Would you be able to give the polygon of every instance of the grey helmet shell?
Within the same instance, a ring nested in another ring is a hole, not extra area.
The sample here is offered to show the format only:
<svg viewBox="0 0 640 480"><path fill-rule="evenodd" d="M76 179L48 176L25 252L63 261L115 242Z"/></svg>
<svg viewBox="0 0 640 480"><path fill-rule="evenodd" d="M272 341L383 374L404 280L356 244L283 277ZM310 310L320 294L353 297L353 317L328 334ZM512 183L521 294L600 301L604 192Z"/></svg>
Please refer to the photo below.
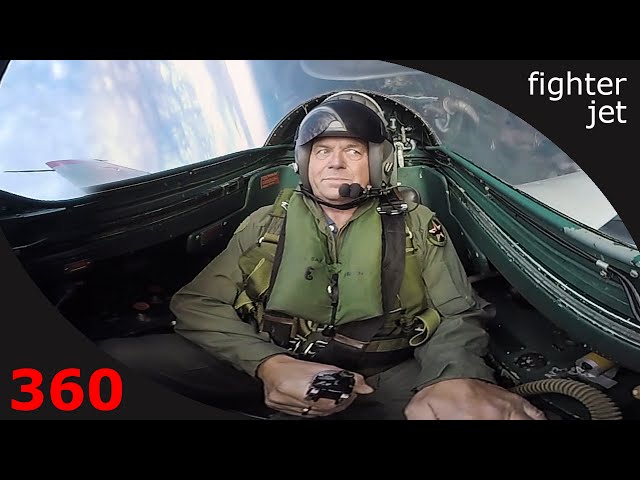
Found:
<svg viewBox="0 0 640 480"><path fill-rule="evenodd" d="M372 98L362 93L350 92L340 92L330 96L306 115L301 122L296 134L295 149L295 164L302 184L307 190L311 190L308 174L308 169L311 147L316 138L331 136L337 136L356 137L368 143L369 168L370 185L374 188L381 188L389 185L393 169L394 155L394 147L391 141L382 109Z"/></svg>

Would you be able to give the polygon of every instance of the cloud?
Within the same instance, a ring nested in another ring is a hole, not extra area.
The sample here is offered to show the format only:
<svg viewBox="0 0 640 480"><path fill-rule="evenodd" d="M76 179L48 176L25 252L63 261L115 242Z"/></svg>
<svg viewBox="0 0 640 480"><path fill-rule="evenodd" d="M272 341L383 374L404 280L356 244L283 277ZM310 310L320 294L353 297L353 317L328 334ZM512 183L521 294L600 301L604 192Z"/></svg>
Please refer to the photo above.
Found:
<svg viewBox="0 0 640 480"><path fill-rule="evenodd" d="M52 61L51 65L51 69L52 75L55 80L62 80L66 78L68 71L64 63L60 61Z"/></svg>
<svg viewBox="0 0 640 480"><path fill-rule="evenodd" d="M223 61L133 61L125 60L103 61L56 61L12 61L3 80L0 97L0 170L44 169L48 161L66 159L101 159L140 170L156 172L199 162L239 150L261 145L269 128L256 91L255 80L247 64L243 61L227 64ZM34 177L36 185L30 185L21 177L3 177L3 186L12 191L21 190L37 198L45 195L48 199L55 191L64 196L68 190L63 186L53 188L42 175ZM12 181L16 183L11 189L5 185Z"/></svg>

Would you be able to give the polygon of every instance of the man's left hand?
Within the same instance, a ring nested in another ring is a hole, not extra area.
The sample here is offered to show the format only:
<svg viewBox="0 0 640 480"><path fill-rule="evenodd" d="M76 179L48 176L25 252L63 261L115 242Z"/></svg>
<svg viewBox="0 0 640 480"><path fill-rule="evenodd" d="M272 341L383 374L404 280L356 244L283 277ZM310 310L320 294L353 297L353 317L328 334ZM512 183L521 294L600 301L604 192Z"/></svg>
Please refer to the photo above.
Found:
<svg viewBox="0 0 640 480"><path fill-rule="evenodd" d="M405 409L405 415L408 420L547 420L544 414L524 398L498 386L475 379L452 379L442 381L424 388L416 393Z"/></svg>

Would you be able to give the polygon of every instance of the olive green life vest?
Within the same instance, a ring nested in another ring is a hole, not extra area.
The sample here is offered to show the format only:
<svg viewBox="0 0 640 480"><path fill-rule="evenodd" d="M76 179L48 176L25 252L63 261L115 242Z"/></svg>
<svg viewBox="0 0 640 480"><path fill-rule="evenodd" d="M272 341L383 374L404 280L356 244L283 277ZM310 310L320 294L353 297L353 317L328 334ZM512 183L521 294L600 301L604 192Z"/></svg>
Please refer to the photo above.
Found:
<svg viewBox="0 0 640 480"><path fill-rule="evenodd" d="M376 317L383 314L381 275L382 250L380 216L374 208L370 208L345 230L338 258L331 258L325 233L320 233L314 216L310 214L301 195L293 195L289 201L285 226L286 247L281 258L276 281L271 290L266 306L268 310L306 319L314 324L334 325Z"/></svg>
<svg viewBox="0 0 640 480"><path fill-rule="evenodd" d="M440 317L436 310L429 308L428 294L422 278L422 268L413 243L413 236L402 215L381 217L375 208L370 208L345 228L334 259L329 252L325 231L319 228L316 218L308 209L301 194L291 189L283 189L274 203L264 235L240 257L239 264L243 277L244 289L238 297L234 307L243 319L256 322L258 329L268 331L276 343L299 352L315 353L318 345L327 346L327 330L333 330L331 336L364 352L387 352L410 349L425 342L440 324Z"/></svg>

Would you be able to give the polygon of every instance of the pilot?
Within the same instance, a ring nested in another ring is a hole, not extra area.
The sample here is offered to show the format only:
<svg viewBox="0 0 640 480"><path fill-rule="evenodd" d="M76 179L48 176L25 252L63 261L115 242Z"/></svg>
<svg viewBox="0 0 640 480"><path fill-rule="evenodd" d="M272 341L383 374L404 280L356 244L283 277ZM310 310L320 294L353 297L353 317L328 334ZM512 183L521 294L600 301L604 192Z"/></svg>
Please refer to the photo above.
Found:
<svg viewBox="0 0 640 480"><path fill-rule="evenodd" d="M147 368L157 378L187 394L208 389L222 397L226 387L230 398L241 391L258 396L275 418L376 419L545 419L544 414L523 398L497 386L492 369L484 361L489 339L482 322L491 312L491 306L475 293L443 225L428 207L404 200L390 184L395 153L380 106L367 95L346 91L329 97L305 116L296 132L295 165L301 182L298 189L283 189L274 203L256 210L239 225L226 249L172 297L171 308L176 317L175 334L135 340L156 344L156 366ZM354 373L355 384L349 397L338 403L328 398L308 398L309 387L317 374L344 370ZM110 346L113 356L125 357L121 348Z"/></svg>

